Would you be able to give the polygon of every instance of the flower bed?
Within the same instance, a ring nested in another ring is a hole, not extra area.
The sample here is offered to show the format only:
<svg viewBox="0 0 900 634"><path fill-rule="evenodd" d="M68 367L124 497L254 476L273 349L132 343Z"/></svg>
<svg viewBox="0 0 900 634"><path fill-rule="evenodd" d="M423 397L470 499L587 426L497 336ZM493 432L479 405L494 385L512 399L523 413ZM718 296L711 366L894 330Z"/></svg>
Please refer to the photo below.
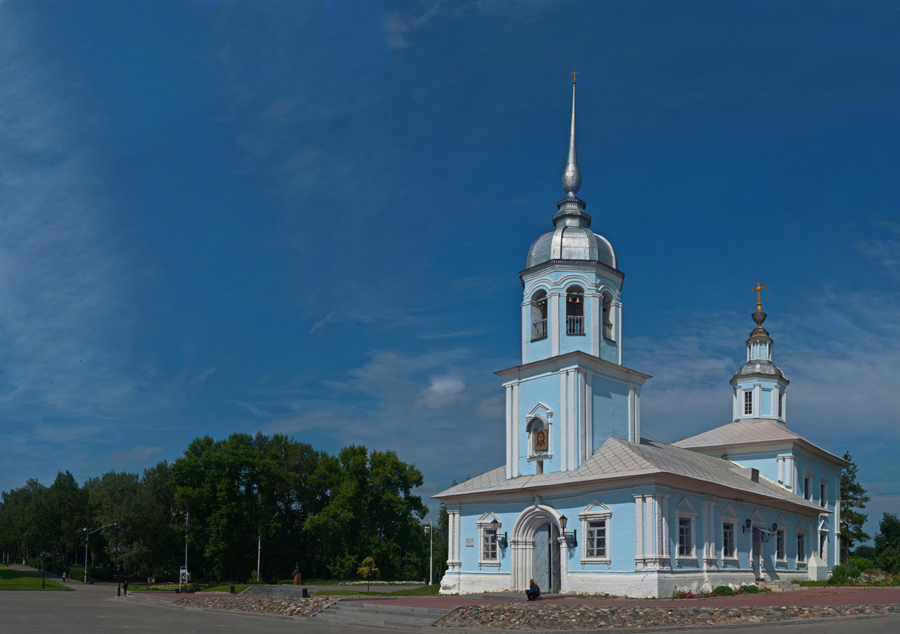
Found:
<svg viewBox="0 0 900 634"><path fill-rule="evenodd" d="M771 588L760 588L753 585L751 586L742 586L737 589L733 589L722 586L718 587L711 591L694 593L690 591L681 591L677 590L673 592L672 599L696 599L749 594L753 594L771 592Z"/></svg>

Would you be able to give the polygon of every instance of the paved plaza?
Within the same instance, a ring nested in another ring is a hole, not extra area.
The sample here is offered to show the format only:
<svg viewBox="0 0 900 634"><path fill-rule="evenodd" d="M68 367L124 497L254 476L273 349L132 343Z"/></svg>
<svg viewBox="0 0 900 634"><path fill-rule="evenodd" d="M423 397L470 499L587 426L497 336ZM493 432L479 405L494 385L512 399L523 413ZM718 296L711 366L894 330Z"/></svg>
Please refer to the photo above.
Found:
<svg viewBox="0 0 900 634"><path fill-rule="evenodd" d="M312 621L248 615L239 613L183 609L170 606L172 598L140 597L116 598L116 585L102 584L91 586L74 583L70 592L8 591L0 592L0 628L4 634L35 633L59 634L86 633L105 634L115 632L164 632L168 634L181 634L200 632L254 632L328 634L350 631L346 626L316 623ZM714 628L709 631L762 634L894 634L900 631L900 617L891 616L866 619L842 619L829 622L804 622L793 624ZM861 603L876 594L879 602L892 598L896 591L876 589L875 594L866 594L864 590L844 595L825 596L823 591L779 596L751 597L755 601L768 599L777 604L791 599L806 604L823 603L842 604L851 599ZM475 599L448 597L416 600L412 598L396 601L423 606L428 605L471 604ZM353 625L352 632L383 633L390 630L379 628L367 628ZM649 601L642 604L660 607L674 602L664 601Z"/></svg>

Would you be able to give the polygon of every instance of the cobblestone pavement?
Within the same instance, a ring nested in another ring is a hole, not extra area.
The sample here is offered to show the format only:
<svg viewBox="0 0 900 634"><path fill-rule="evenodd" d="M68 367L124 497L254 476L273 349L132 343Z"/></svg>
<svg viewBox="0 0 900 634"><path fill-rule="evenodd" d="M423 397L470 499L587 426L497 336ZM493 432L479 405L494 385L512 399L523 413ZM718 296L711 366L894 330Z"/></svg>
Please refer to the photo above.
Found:
<svg viewBox="0 0 900 634"><path fill-rule="evenodd" d="M682 607L655 607L568 605L557 603L525 603L520 604L466 606L458 608L435 624L439 628L494 630L599 630L605 629L678 627L691 629L700 626L720 626L758 624L835 618L900 614L900 606L893 605L758 607L720 607L698 604Z"/></svg>
<svg viewBox="0 0 900 634"><path fill-rule="evenodd" d="M309 616L333 603L335 599L327 597L315 598L289 598L265 596L236 596L228 595L196 596L182 597L175 601L174 605L191 608L212 609L276 615L300 617Z"/></svg>

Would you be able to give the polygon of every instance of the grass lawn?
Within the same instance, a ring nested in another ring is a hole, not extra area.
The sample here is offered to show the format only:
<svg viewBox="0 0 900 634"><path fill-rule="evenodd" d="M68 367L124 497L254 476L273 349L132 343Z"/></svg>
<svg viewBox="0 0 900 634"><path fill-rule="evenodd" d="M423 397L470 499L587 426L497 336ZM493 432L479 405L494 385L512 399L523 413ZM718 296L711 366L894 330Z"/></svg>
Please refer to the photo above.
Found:
<svg viewBox="0 0 900 634"><path fill-rule="evenodd" d="M206 588L199 592L221 592L230 593L231 584L227 585L224 585ZM234 584L235 591L236 595L242 592L252 586L249 584Z"/></svg>
<svg viewBox="0 0 900 634"><path fill-rule="evenodd" d="M438 596L440 588L440 584L433 584L430 586L425 586L409 589L402 589L387 593L359 590L332 590L316 592L316 595L327 596Z"/></svg>
<svg viewBox="0 0 900 634"><path fill-rule="evenodd" d="M42 590L42 581L40 576L33 573L19 571L6 567L0 567L0 590ZM70 590L72 589L51 579L45 579L46 590Z"/></svg>

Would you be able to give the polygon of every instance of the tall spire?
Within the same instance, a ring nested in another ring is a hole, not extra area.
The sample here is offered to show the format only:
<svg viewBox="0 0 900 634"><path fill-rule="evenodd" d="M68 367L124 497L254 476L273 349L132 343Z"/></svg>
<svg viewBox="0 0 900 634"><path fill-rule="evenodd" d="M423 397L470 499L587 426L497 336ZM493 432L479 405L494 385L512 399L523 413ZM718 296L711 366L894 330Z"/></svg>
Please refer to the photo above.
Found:
<svg viewBox="0 0 900 634"><path fill-rule="evenodd" d="M577 162L575 134L575 87L576 83L575 76L573 72L572 115L571 122L570 143L568 159L564 174L562 178L562 185L564 190L568 196L575 197L581 186L581 176Z"/></svg>

